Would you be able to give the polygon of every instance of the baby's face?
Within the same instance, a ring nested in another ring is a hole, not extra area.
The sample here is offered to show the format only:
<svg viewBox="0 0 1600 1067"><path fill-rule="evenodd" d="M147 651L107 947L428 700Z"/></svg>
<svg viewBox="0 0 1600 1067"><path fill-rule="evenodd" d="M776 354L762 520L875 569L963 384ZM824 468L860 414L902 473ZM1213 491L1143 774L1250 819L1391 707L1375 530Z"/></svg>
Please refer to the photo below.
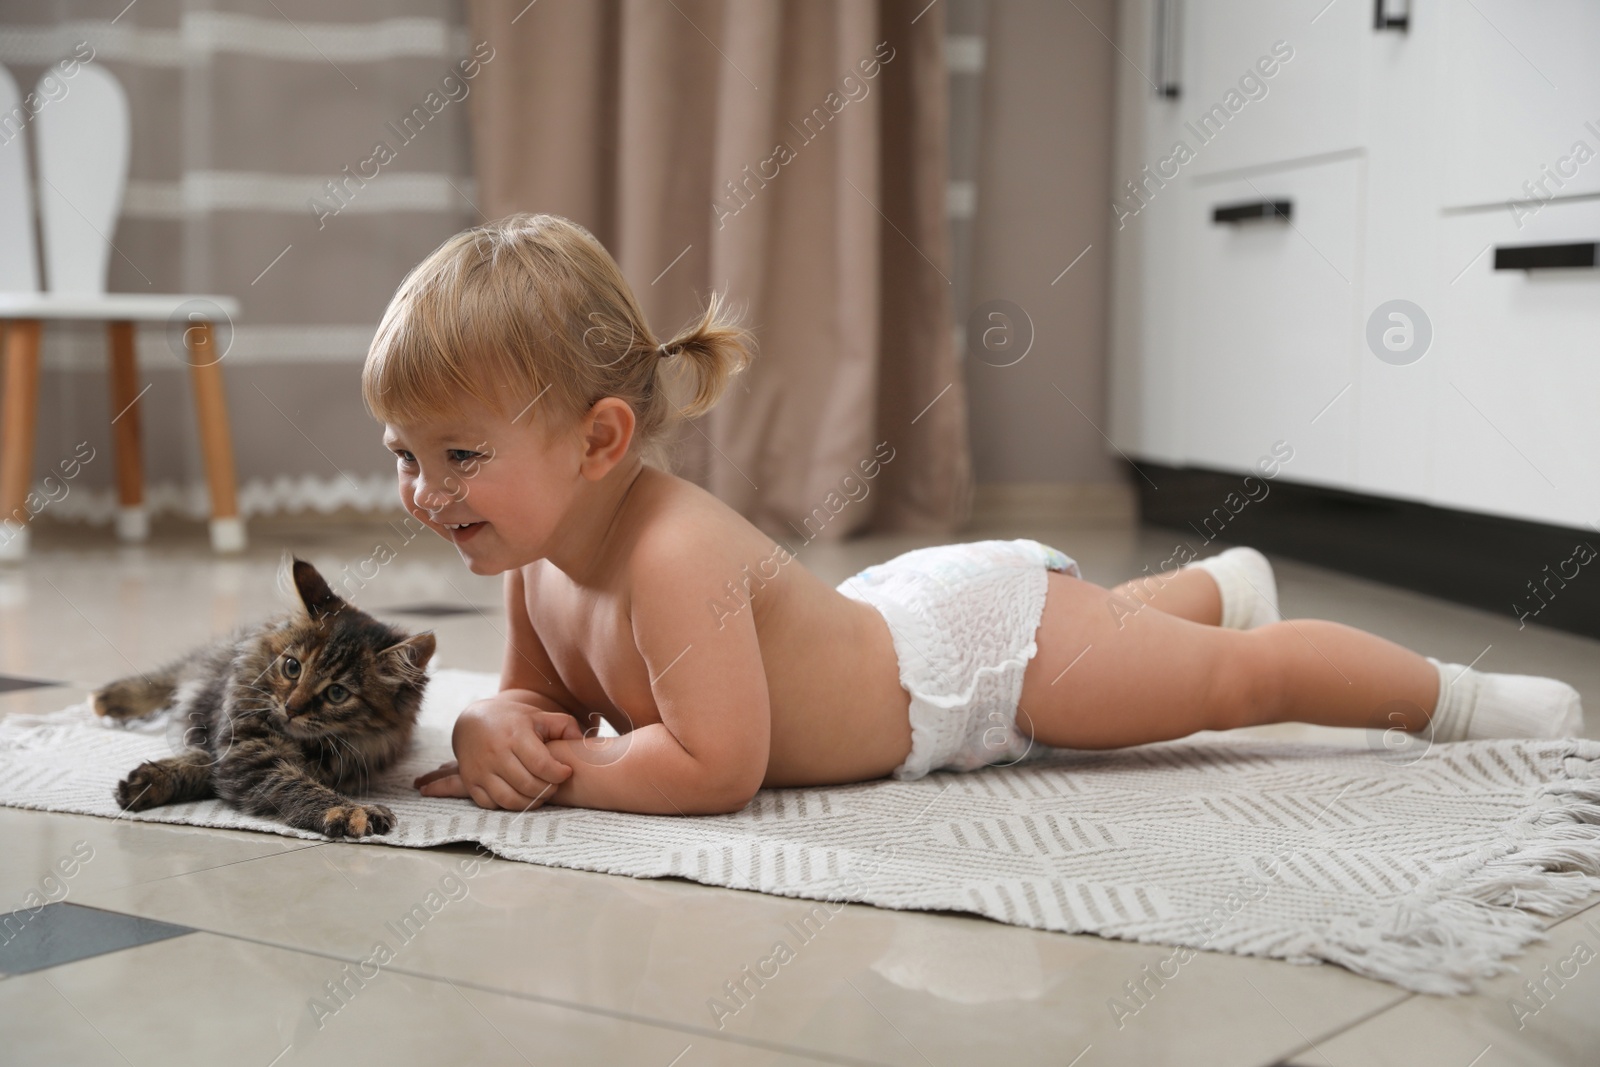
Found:
<svg viewBox="0 0 1600 1067"><path fill-rule="evenodd" d="M460 421L408 425L386 424L383 444L396 454L400 496L408 513L454 543L473 574L498 574L542 557L544 545L575 488L576 457L563 441L547 442L527 411L514 418L477 407Z"/></svg>

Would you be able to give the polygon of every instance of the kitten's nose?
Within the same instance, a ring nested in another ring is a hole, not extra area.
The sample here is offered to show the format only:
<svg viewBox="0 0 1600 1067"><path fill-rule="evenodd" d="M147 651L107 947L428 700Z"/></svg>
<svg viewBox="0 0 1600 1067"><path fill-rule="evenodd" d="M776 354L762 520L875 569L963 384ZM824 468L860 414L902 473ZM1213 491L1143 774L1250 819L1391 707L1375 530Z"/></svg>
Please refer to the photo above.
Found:
<svg viewBox="0 0 1600 1067"><path fill-rule="evenodd" d="M303 713L308 707L310 703L309 698L296 692L285 703L285 711L288 718L292 719Z"/></svg>

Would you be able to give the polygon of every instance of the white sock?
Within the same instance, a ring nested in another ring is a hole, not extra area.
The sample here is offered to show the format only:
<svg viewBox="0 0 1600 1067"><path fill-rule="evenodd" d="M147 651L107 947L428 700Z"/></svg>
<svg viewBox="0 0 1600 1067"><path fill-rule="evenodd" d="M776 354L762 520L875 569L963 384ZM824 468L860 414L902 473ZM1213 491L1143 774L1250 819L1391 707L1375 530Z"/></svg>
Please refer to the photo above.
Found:
<svg viewBox="0 0 1600 1067"><path fill-rule="evenodd" d="M1572 686L1553 678L1529 675L1482 672L1459 664L1446 664L1432 657L1426 657L1438 670L1440 692L1432 716L1432 735L1435 742L1495 738L1555 738L1580 736L1584 727L1580 696Z"/></svg>
<svg viewBox="0 0 1600 1067"><path fill-rule="evenodd" d="M1217 584L1221 598L1221 627L1244 630L1282 620L1278 610L1276 586L1271 565L1258 550L1242 546L1229 549L1215 556L1185 564L1182 569L1199 568L1208 572Z"/></svg>

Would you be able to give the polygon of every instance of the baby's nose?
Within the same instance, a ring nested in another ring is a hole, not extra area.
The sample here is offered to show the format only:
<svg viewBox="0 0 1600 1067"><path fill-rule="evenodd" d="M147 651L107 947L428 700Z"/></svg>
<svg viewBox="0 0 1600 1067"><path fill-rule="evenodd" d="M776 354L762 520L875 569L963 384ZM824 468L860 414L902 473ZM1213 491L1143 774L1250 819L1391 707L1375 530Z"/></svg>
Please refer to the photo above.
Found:
<svg viewBox="0 0 1600 1067"><path fill-rule="evenodd" d="M431 511L441 511L457 498L447 487L437 487L419 480L414 492L414 499L418 506Z"/></svg>

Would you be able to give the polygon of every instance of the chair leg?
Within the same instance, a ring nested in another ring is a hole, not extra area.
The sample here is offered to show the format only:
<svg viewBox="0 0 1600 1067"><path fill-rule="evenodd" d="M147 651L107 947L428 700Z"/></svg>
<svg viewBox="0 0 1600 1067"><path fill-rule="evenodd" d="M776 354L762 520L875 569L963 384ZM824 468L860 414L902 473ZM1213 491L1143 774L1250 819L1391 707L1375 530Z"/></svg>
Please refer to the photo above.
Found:
<svg viewBox="0 0 1600 1067"><path fill-rule="evenodd" d="M41 498L31 510L29 505L32 465L35 442L41 324L39 320L12 320L6 326L4 348L4 390L0 410L0 561L23 559L27 556L31 519L45 504Z"/></svg>
<svg viewBox="0 0 1600 1067"><path fill-rule="evenodd" d="M119 504L116 519L117 539L126 542L144 542L149 536L148 515L143 501L142 452L138 398L134 323L122 321L109 323L110 377L110 401L115 449Z"/></svg>
<svg viewBox="0 0 1600 1067"><path fill-rule="evenodd" d="M213 550L219 552L241 552L246 546L245 526L238 513L234 459L219 358L215 355L214 336L211 323L201 320L184 331L191 356L190 363L212 510L210 533Z"/></svg>

